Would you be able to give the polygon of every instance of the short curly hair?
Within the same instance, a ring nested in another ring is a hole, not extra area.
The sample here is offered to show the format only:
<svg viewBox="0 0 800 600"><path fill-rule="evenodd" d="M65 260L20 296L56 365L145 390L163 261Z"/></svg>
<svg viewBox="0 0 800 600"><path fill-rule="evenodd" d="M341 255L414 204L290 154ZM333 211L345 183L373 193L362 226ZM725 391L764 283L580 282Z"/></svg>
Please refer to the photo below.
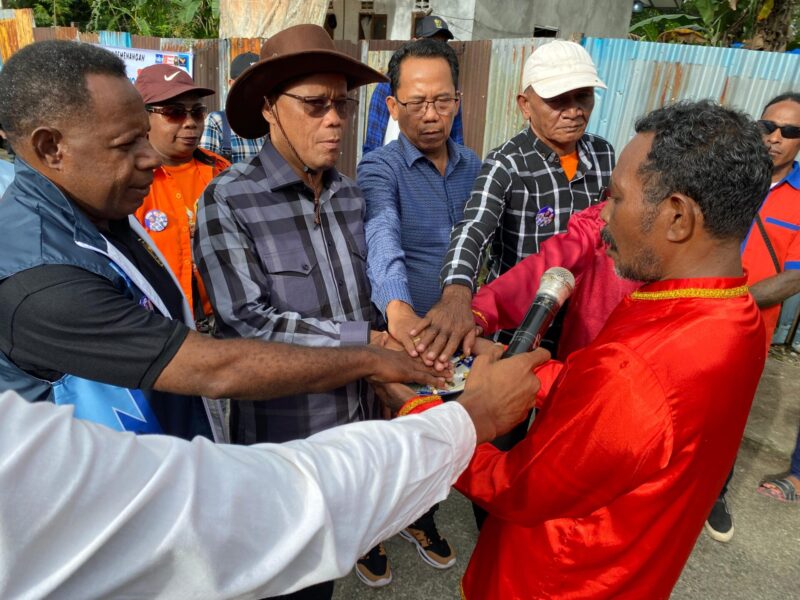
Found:
<svg viewBox="0 0 800 600"><path fill-rule="evenodd" d="M80 119L92 101L86 83L86 75L93 74L127 78L124 62L117 56L97 46L78 42L53 40L34 43L23 48L12 56L4 65L0 75L0 121L13 144L24 138L38 127L68 119Z"/></svg>
<svg viewBox="0 0 800 600"><path fill-rule="evenodd" d="M676 192L691 197L698 205L704 217L706 231L718 239L743 239L749 230L759 208L769 189L773 166L756 123L744 113L723 107L711 101L705 100L695 102L685 101L655 110L638 120L635 126L636 133L654 133L651 149L638 171L644 182L645 199L655 204Z"/></svg>

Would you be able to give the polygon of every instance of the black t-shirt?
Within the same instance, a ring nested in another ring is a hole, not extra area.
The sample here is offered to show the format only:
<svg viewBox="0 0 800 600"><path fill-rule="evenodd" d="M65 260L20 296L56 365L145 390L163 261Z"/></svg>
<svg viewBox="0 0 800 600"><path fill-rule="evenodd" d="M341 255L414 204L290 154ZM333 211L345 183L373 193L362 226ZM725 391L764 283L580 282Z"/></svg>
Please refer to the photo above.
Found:
<svg viewBox="0 0 800 600"><path fill-rule="evenodd" d="M149 310L123 295L106 278L77 267L58 265L45 265L22 271L0 282L0 350L21 369L37 377L54 382L65 373L126 388L151 389L158 377L177 352L188 334L189 328L179 320L171 320ZM104 232L109 241L140 269L173 315L181 315L181 295L170 277L126 223L116 223L111 232ZM201 399L153 391L151 398L152 407L165 433L189 439L197 435L210 436L210 430Z"/></svg>

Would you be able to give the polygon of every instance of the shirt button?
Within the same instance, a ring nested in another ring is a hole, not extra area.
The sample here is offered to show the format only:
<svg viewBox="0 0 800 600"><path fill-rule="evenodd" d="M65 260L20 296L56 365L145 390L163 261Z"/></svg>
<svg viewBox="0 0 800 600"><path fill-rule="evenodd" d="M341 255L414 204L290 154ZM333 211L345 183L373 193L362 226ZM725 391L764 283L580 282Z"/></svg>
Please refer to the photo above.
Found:
<svg viewBox="0 0 800 600"><path fill-rule="evenodd" d="M176 193L176 199L181 200L182 198L182 194L180 193Z"/></svg>
<svg viewBox="0 0 800 600"><path fill-rule="evenodd" d="M305 271L308 271L309 269L309 265L307 264L302 264L301 268Z"/></svg>
<svg viewBox="0 0 800 600"><path fill-rule="evenodd" d="M344 286L344 280L340 279L338 281L339 286Z"/></svg>

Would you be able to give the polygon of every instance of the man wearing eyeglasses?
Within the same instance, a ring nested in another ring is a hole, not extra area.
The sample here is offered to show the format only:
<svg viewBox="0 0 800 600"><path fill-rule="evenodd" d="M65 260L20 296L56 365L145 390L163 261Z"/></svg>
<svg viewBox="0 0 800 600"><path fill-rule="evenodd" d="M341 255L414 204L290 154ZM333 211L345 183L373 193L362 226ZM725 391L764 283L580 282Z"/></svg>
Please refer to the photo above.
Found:
<svg viewBox="0 0 800 600"><path fill-rule="evenodd" d="M371 305L364 230L365 201L355 183L335 170L345 133L356 104L347 93L361 85L385 80L380 73L336 50L331 39L321 26L301 24L274 35L262 47L260 61L242 73L230 89L225 108L232 129L243 137L252 139L270 133L258 156L236 164L212 181L200 199L194 249L197 265L211 299L219 333L225 338L253 338L315 346L357 346L384 339L386 334L378 333ZM269 408L258 402L235 402L231 410L231 438L236 443L277 442L301 439L340 424L365 420L375 416L374 396L363 379L326 393L290 395L271 401ZM328 581L304 593L301 598L330 598L334 583Z"/></svg>
<svg viewBox="0 0 800 600"><path fill-rule="evenodd" d="M366 224L368 266L373 302L386 318L390 334L398 335L413 328L440 297L438 274L449 243L450 231L463 217L464 206L480 167L480 160L473 151L453 141L450 136L460 102L458 87L459 65L454 50L440 40L423 38L405 44L395 52L389 63L391 94L386 101L387 108L400 129L400 138L365 155L358 167L358 181L367 203ZM436 506L400 534L416 545L421 558L432 567L443 569L455 565L455 552L437 530L433 517ZM392 580L383 546L376 546L358 562L356 573L361 580L371 587L386 585ZM413 341L406 340L407 352L414 353Z"/></svg>
<svg viewBox="0 0 800 600"><path fill-rule="evenodd" d="M160 64L145 68L138 75L135 86L144 100L150 123L149 141L161 159L161 166L155 169L153 183L142 205L135 214L166 258L194 312L199 330L207 330L207 317L211 315L211 306L192 261L191 238L194 233L196 202L211 179L230 165L223 157L198 147L207 110L202 101L204 97L214 94L212 89L196 86L188 73L173 65Z"/></svg>

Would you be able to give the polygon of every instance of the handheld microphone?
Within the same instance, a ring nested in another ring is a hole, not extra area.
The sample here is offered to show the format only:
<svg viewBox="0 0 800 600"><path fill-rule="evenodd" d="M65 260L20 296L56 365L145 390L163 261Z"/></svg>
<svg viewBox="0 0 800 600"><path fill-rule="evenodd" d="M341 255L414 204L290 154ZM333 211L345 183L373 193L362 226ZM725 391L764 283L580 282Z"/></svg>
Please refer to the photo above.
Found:
<svg viewBox="0 0 800 600"><path fill-rule="evenodd" d="M575 284L574 276L567 269L560 267L553 267L546 270L541 278L539 287L533 302L521 324L515 332L503 356L505 358L535 349L539 346L541 339L561 307L574 290Z"/></svg>

